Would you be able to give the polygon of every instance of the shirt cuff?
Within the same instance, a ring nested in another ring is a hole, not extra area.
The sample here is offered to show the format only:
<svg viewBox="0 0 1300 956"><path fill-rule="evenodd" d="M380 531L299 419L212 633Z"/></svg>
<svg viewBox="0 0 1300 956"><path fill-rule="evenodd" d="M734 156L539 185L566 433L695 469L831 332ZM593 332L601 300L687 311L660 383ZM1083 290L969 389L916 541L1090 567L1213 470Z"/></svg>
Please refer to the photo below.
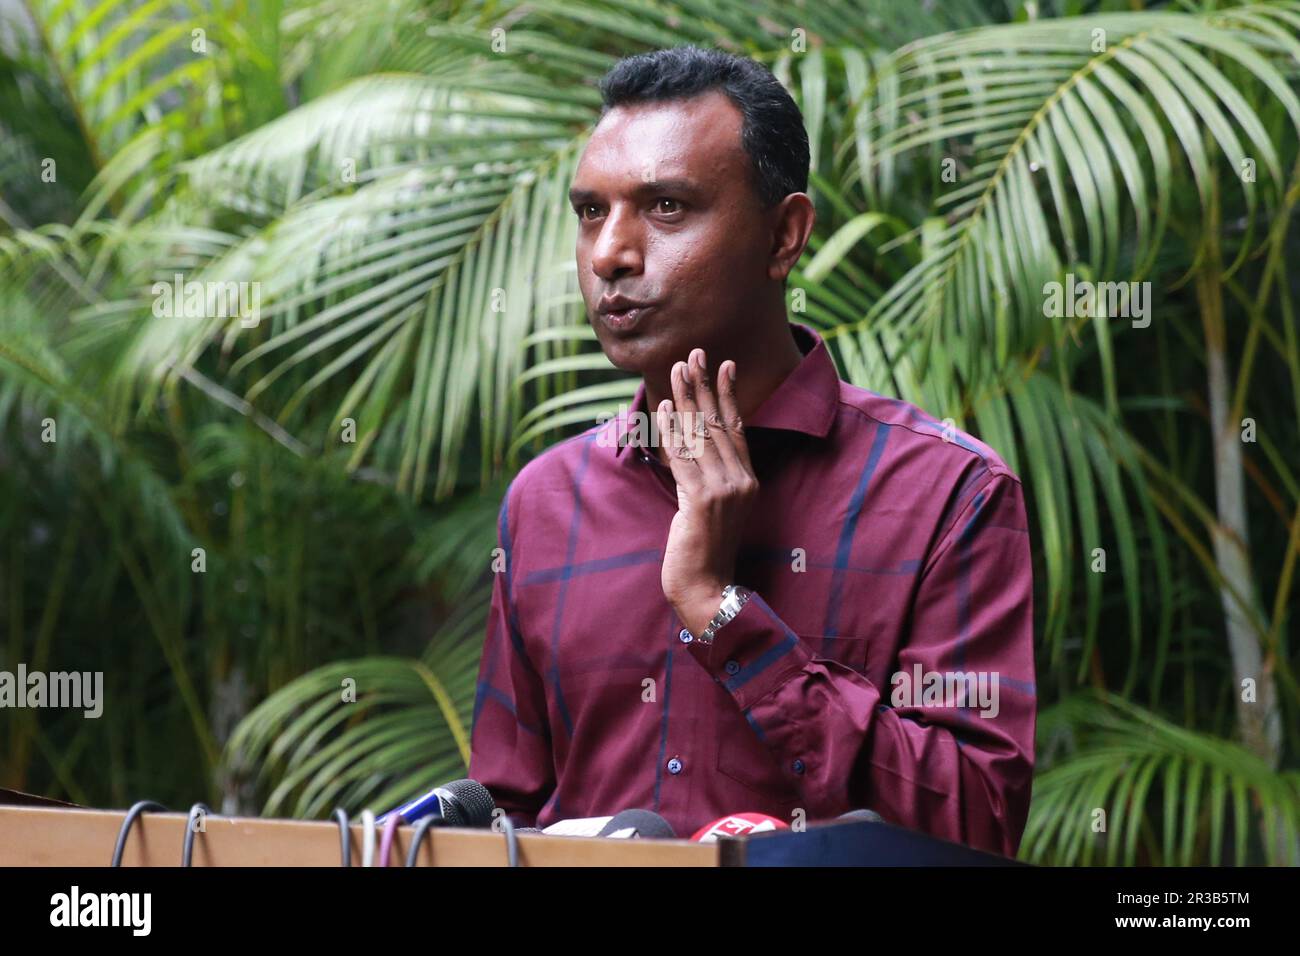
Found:
<svg viewBox="0 0 1300 956"><path fill-rule="evenodd" d="M803 670L806 663L814 656L811 648L794 633L755 591L737 616L717 630L713 645L705 645L694 639L687 646L689 651L708 672L731 693L737 704L744 710Z"/></svg>

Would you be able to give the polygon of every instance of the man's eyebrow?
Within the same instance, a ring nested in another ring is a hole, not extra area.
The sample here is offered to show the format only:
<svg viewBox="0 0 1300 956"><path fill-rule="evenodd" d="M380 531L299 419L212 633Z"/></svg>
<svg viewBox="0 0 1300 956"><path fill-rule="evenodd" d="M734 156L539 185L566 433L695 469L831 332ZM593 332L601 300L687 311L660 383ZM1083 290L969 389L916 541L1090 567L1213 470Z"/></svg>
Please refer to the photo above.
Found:
<svg viewBox="0 0 1300 956"><path fill-rule="evenodd" d="M703 191L699 185L687 179L661 179L639 183L632 191L637 194L676 193L691 196L699 196ZM574 187L568 193L570 204L584 203L598 198L598 192L591 190Z"/></svg>
<svg viewBox="0 0 1300 956"><path fill-rule="evenodd" d="M680 179L674 179L652 180L641 184L635 191L639 193L649 193L674 192L689 195L699 195L702 191L701 187L692 180Z"/></svg>

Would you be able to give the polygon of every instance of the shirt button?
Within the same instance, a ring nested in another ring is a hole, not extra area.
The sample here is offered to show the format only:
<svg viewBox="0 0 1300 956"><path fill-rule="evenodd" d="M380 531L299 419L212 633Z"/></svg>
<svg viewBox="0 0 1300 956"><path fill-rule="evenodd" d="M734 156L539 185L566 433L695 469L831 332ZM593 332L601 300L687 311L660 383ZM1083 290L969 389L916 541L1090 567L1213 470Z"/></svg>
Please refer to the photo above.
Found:
<svg viewBox="0 0 1300 956"><path fill-rule="evenodd" d="M728 674L734 675L740 671L741 666L736 660L730 660L725 663L725 669Z"/></svg>
<svg viewBox="0 0 1300 956"><path fill-rule="evenodd" d="M671 758L667 765L669 772L675 775L681 772L683 766L681 761L677 758Z"/></svg>
<svg viewBox="0 0 1300 956"><path fill-rule="evenodd" d="M805 769L805 763L800 759L795 759L792 766L795 773L798 774L803 774Z"/></svg>
<svg viewBox="0 0 1300 956"><path fill-rule="evenodd" d="M688 644L692 642L694 638L688 629L682 628L679 633L679 639L684 644Z"/></svg>

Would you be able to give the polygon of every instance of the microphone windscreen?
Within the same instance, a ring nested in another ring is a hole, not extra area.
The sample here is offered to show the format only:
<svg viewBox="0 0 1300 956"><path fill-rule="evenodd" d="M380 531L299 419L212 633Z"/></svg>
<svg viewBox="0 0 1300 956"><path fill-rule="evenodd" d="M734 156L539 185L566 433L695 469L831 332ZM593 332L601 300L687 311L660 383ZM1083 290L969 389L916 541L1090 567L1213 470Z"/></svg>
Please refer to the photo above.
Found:
<svg viewBox="0 0 1300 956"><path fill-rule="evenodd" d="M495 804L488 789L480 783L471 779L463 779L450 782L443 789L451 799L440 800L442 815L448 825L455 827L486 828L492 826Z"/></svg>
<svg viewBox="0 0 1300 956"><path fill-rule="evenodd" d="M790 829L789 825L782 820L763 813L743 812L722 817L702 827L691 837L692 841L706 843L715 842L721 837L736 837L782 829Z"/></svg>
<svg viewBox="0 0 1300 956"><path fill-rule="evenodd" d="M596 835L600 837L627 838L671 839L676 837L675 831L664 817L654 812L642 809L627 809L613 816Z"/></svg>
<svg viewBox="0 0 1300 956"><path fill-rule="evenodd" d="M872 810L863 808L849 811L837 817L837 821L848 822L871 822L884 823L883 819L879 814Z"/></svg>

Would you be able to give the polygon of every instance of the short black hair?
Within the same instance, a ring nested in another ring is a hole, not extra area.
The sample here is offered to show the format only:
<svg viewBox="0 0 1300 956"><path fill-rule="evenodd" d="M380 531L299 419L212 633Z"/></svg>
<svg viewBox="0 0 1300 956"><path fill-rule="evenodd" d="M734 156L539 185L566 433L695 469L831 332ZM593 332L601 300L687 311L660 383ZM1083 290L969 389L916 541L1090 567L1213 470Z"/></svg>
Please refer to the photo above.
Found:
<svg viewBox="0 0 1300 956"><path fill-rule="evenodd" d="M811 155L802 113L780 81L766 67L754 60L717 50L686 45L639 54L620 59L599 82L603 103L600 119L612 108L624 105L695 97L716 90L725 93L743 115L742 146L752 162L755 189L764 207L768 209L793 192L806 192Z"/></svg>

